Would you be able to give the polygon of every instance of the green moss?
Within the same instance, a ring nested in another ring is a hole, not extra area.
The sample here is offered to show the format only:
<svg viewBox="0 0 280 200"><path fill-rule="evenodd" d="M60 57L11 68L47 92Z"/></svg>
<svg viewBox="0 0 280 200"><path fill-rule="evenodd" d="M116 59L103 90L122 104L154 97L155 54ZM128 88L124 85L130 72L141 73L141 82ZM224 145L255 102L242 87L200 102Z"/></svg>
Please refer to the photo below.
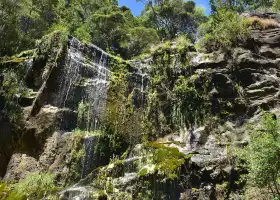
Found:
<svg viewBox="0 0 280 200"><path fill-rule="evenodd" d="M21 58L21 57L28 58L33 56L35 52L35 49L29 49L31 50L27 50L23 51L16 55L16 57Z"/></svg>
<svg viewBox="0 0 280 200"><path fill-rule="evenodd" d="M143 192L139 192L137 195L136 200L148 200L153 199L153 192L150 190L146 190Z"/></svg>
<svg viewBox="0 0 280 200"><path fill-rule="evenodd" d="M72 175L72 180L77 180L81 177L80 176L81 160L85 153L84 151L83 142L83 138L88 134L92 134L92 135L96 134L92 132L87 132L79 130L75 130L73 134L72 135L71 140L72 146L70 155L71 159L71 164L70 171Z"/></svg>
<svg viewBox="0 0 280 200"><path fill-rule="evenodd" d="M31 49L33 50L29 50L23 51L20 53L16 55L9 57L5 57L1 58L0 62L0 66L2 63L2 65L6 64L4 65L11 64L17 64L24 63L28 58L33 57L35 50L36 49Z"/></svg>
<svg viewBox="0 0 280 200"><path fill-rule="evenodd" d="M229 185L229 183L227 182L225 182L221 184L217 184L216 186L216 190L219 191L223 191L223 192L228 189Z"/></svg>
<svg viewBox="0 0 280 200"><path fill-rule="evenodd" d="M201 90L200 85L201 81L197 81L200 75L194 73L190 62L192 53L191 51L193 47L189 42L184 39L181 41L175 43L167 42L158 46L151 55L152 57L151 77L148 89L148 100L146 116L146 134L145 138L152 140L178 130L182 126L191 126L202 123L207 113L209 107L205 106L205 100L208 93L208 82L206 81Z"/></svg>

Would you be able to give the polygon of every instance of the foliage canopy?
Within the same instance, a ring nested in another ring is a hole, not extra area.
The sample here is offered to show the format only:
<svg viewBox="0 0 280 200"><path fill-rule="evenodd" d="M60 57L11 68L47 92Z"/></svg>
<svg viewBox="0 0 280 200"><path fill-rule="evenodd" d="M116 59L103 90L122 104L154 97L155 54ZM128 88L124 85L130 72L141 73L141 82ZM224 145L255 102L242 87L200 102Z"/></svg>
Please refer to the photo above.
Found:
<svg viewBox="0 0 280 200"><path fill-rule="evenodd" d="M270 114L265 114L262 121L261 126L258 130L253 131L250 136L250 142L248 146L244 150L241 154L242 158L246 161L248 169L249 169L248 180L250 183L259 188L266 188L276 197L280 198L280 178L279 174L280 168L280 127L278 122L274 115Z"/></svg>

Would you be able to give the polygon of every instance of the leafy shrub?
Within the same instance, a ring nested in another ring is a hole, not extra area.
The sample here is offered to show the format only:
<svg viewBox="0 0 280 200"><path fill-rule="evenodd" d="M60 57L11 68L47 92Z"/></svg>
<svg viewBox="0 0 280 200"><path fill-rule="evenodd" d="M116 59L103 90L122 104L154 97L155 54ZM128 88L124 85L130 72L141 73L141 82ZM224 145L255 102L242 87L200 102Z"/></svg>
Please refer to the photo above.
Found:
<svg viewBox="0 0 280 200"><path fill-rule="evenodd" d="M28 197L32 197L38 199L46 195L47 193L52 192L56 190L55 182L55 178L53 174L34 172L36 173L31 173L26 176L23 180L18 183L14 184L13 188L17 193L22 194Z"/></svg>
<svg viewBox="0 0 280 200"><path fill-rule="evenodd" d="M257 17L249 17L248 20L251 26L254 28L262 30L273 28L279 27L279 25L277 21L273 19L264 19Z"/></svg>
<svg viewBox="0 0 280 200"><path fill-rule="evenodd" d="M4 184L0 184L0 199L9 200L25 200L28 198L25 195L18 193L15 191L11 191L11 188L8 186Z"/></svg>
<svg viewBox="0 0 280 200"><path fill-rule="evenodd" d="M185 35L181 35L179 36L175 39L175 41L178 49L179 48L185 48L191 45L191 40Z"/></svg>
<svg viewBox="0 0 280 200"><path fill-rule="evenodd" d="M35 172L27 175L24 179L17 183L9 185L4 184L0 184L0 198L2 199L13 200L18 199L16 200L35 199L41 199L44 197L57 190L57 188L55 184L55 179L54 175L46 173Z"/></svg>
<svg viewBox="0 0 280 200"><path fill-rule="evenodd" d="M186 160L190 158L186 156L182 153L176 148L167 146L165 144L156 142L152 142L147 144L147 147L151 153L152 156L149 158L152 158L147 161L146 165L139 170L138 175L139 177L154 174L158 175L162 180L163 182L167 180L173 180L177 179L182 166L184 165L186 161Z"/></svg>
<svg viewBox="0 0 280 200"><path fill-rule="evenodd" d="M274 115L269 114L265 114L260 129L253 131L250 135L250 143L244 150L240 155L242 159L245 159L248 169L249 173L247 177L248 183L255 187L260 189L267 188L274 196L279 198L280 194L279 190L280 182L279 183L280 177L279 173L280 171L280 128L279 124Z"/></svg>
<svg viewBox="0 0 280 200"><path fill-rule="evenodd" d="M210 16L208 21L200 26L198 32L198 37L201 37L198 42L198 47L201 49L205 49L208 51L218 50L220 49L227 50L234 46L238 44L238 42L246 40L250 33L250 29L248 21L244 18L240 16L232 11L224 9L219 9L214 16Z"/></svg>
<svg viewBox="0 0 280 200"><path fill-rule="evenodd" d="M90 43L91 41L91 37L89 32L86 27L87 26L82 26L78 28L77 29L74 33L74 36L78 38L81 42L86 43Z"/></svg>
<svg viewBox="0 0 280 200"><path fill-rule="evenodd" d="M70 34L70 33L67 26L63 24L53 24L50 28L47 33L50 34L54 32L62 32L68 35Z"/></svg>
<svg viewBox="0 0 280 200"><path fill-rule="evenodd" d="M125 56L129 58L129 56L131 57L139 55L143 52L143 53L148 52L149 48L152 44L158 43L159 39L159 38L155 30L151 28L140 27L136 27L128 30L127 39L126 41L121 42L121 47L127 52Z"/></svg>
<svg viewBox="0 0 280 200"><path fill-rule="evenodd" d="M206 110L207 106L205 105L202 97L199 93L195 88L193 84L190 80L186 79L182 76L180 76L177 80L173 91L176 96L177 102L176 107L175 107L181 114L185 124L187 127L191 127L197 123L198 124L203 121L203 116L204 118L207 112Z"/></svg>
<svg viewBox="0 0 280 200"><path fill-rule="evenodd" d="M173 179L178 178L178 174L181 166L185 163L185 159L184 154L180 152L177 148L168 147L164 145L159 144L155 142L150 145L156 149L153 152L153 160L155 163L155 169L158 173L160 175L164 175L168 179Z"/></svg>
<svg viewBox="0 0 280 200"><path fill-rule="evenodd" d="M272 7L274 11L280 11L280 0L274 0L273 5L273 7Z"/></svg>
<svg viewBox="0 0 280 200"><path fill-rule="evenodd" d="M19 104L18 103L18 98L23 95L26 94L26 90L25 86L21 83L21 78L19 74L19 72L10 70L11 71L7 71L3 73L4 77L2 90L2 92L0 88L0 97L2 94L5 100L5 106L3 110L3 112L7 117L8 115L10 122L15 122L20 119L19 118L21 114L21 108Z"/></svg>

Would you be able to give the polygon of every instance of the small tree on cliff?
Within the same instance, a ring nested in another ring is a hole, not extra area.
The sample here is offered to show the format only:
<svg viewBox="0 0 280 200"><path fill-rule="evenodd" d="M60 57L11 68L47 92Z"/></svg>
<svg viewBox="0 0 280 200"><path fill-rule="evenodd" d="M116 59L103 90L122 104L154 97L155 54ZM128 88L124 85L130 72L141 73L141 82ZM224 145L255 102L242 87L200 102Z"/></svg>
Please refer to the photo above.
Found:
<svg viewBox="0 0 280 200"><path fill-rule="evenodd" d="M258 188L267 188L275 198L280 198L280 127L275 115L265 114L263 118L263 121L259 130L253 131L250 135L250 143L244 150L242 155L245 159L248 166L249 173L247 179L249 183Z"/></svg>

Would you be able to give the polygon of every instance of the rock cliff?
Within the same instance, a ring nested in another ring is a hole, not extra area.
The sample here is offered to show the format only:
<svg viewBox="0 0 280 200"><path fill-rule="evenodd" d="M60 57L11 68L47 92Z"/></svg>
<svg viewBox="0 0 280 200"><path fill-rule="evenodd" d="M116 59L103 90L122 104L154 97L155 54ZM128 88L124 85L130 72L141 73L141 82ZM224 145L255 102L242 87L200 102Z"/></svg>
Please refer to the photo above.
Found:
<svg viewBox="0 0 280 200"><path fill-rule="evenodd" d="M245 146L248 142L248 124L258 125L262 109L279 115L280 75L280 27L266 30L252 30L251 38L247 42L227 52L198 53L192 45L181 47L174 43L168 43L161 46L149 56L140 60L126 61L108 54L94 45L82 44L74 38L56 32L42 39L35 50L29 51L1 63L4 69L0 79L0 90L5 91L1 97L0 134L0 177L6 181L20 181L30 172L50 172L56 175L57 185L67 188L57 193L56 197L62 199L222 199L238 199L242 195L244 183L239 181L240 177L246 170L239 166L231 150ZM13 107L12 111L7 112L7 105ZM13 80L17 73L19 82ZM116 124L117 120L123 120L121 124ZM121 132L121 136L116 136L115 132ZM124 109L130 114L122 114Z"/></svg>

